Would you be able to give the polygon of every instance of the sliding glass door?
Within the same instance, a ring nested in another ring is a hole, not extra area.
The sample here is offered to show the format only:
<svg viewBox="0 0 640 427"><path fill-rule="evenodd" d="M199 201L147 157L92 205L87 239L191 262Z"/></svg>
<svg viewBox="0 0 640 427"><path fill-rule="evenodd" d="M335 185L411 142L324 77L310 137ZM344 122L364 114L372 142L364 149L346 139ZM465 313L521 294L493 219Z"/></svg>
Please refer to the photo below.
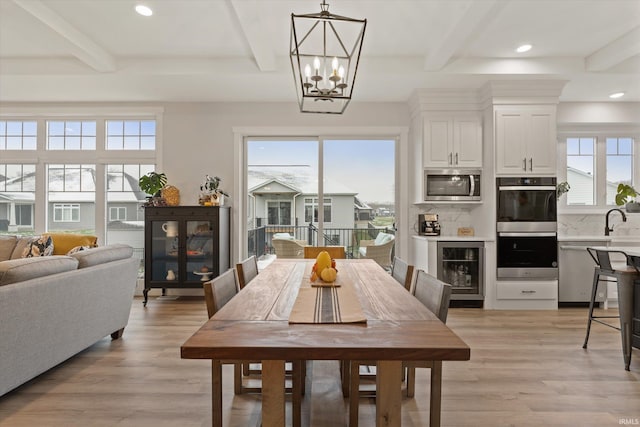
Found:
<svg viewBox="0 0 640 427"><path fill-rule="evenodd" d="M246 138L247 228L248 255L278 255L275 248L285 244L289 249L284 256L298 256L297 248L305 245L324 246L344 246L349 257L358 258L358 242L363 239L373 239L381 229L393 232L395 213L395 139L325 139L319 138ZM274 246L273 239L290 241L280 242Z"/></svg>

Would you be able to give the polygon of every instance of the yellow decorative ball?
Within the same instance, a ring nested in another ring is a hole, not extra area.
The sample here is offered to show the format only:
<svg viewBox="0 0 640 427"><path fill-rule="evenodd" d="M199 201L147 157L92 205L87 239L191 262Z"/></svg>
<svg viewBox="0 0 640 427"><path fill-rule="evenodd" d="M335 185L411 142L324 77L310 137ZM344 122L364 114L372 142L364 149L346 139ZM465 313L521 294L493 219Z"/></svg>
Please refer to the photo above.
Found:
<svg viewBox="0 0 640 427"><path fill-rule="evenodd" d="M180 202L180 194L179 189L171 185L166 185L162 190L162 197L165 199L168 206L178 206Z"/></svg>

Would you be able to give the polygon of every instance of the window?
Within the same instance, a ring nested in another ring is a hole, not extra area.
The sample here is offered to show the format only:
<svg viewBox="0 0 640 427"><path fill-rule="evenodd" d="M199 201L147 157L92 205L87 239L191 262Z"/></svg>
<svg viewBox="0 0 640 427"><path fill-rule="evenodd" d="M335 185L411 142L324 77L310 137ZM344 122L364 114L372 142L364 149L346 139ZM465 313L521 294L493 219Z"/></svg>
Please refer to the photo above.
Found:
<svg viewBox="0 0 640 427"><path fill-rule="evenodd" d="M126 207L109 207L109 221L122 221L126 220Z"/></svg>
<svg viewBox="0 0 640 427"><path fill-rule="evenodd" d="M80 204L54 204L54 209L53 222L80 222Z"/></svg>
<svg viewBox="0 0 640 427"><path fill-rule="evenodd" d="M47 121L47 150L96 150L96 121Z"/></svg>
<svg viewBox="0 0 640 427"><path fill-rule="evenodd" d="M630 138L606 138L606 205L615 205L615 196L617 192L617 186L621 183L627 184L633 186L633 140Z"/></svg>
<svg viewBox="0 0 640 427"><path fill-rule="evenodd" d="M33 208L33 204L15 204L15 222L17 226L28 227L33 226L33 214L32 212Z"/></svg>
<svg viewBox="0 0 640 427"><path fill-rule="evenodd" d="M0 120L0 150L37 150L37 121L4 121Z"/></svg>
<svg viewBox="0 0 640 427"><path fill-rule="evenodd" d="M126 121L107 121L106 128L106 150L154 150L156 139L156 122L153 120L128 120Z"/></svg>
<svg viewBox="0 0 640 427"><path fill-rule="evenodd" d="M268 225L291 225L291 202L287 201L268 201L267 205Z"/></svg>
<svg viewBox="0 0 640 427"><path fill-rule="evenodd" d="M305 198L305 223L318 222L318 198ZM331 215L332 211L331 206L332 199L328 198L323 199L324 223L331 223Z"/></svg>
<svg viewBox="0 0 640 427"><path fill-rule="evenodd" d="M2 231L14 232L23 232L28 233L34 231L35 178L36 165L32 164L0 164L0 223L3 224Z"/></svg>
<svg viewBox="0 0 640 427"><path fill-rule="evenodd" d="M595 155L595 138L567 138L567 182L569 183L571 191L567 194L567 204L572 205L594 205L595 201L595 184L594 177Z"/></svg>
<svg viewBox="0 0 640 427"><path fill-rule="evenodd" d="M622 183L633 185L638 182L634 153L636 149L634 137L628 136L616 136L602 132L592 132L586 131L584 136L572 131L565 139L566 145L566 181L570 184L570 189L566 196L566 205L570 207L579 207L577 206L600 208L615 205L615 197L618 185ZM559 181L564 180L560 176Z"/></svg>

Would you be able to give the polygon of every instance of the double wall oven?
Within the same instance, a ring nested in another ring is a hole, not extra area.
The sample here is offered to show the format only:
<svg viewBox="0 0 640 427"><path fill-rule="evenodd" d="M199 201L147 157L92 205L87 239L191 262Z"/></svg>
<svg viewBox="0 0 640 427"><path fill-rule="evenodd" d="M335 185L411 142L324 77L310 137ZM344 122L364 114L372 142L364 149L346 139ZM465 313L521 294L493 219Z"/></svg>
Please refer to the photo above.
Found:
<svg viewBox="0 0 640 427"><path fill-rule="evenodd" d="M556 279L558 275L557 216L556 191L556 177L499 177L497 183L497 278L517 278Z"/></svg>

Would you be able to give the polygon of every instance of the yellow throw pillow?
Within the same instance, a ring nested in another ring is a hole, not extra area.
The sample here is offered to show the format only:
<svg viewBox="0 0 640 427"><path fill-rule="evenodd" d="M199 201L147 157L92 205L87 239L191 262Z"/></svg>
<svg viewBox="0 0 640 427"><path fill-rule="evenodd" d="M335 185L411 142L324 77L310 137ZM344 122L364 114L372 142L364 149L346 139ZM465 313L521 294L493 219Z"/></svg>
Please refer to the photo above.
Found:
<svg viewBox="0 0 640 427"><path fill-rule="evenodd" d="M46 233L45 236L51 236L54 246L53 255L65 255L72 249L78 246L84 246L97 247L97 236L67 233Z"/></svg>

